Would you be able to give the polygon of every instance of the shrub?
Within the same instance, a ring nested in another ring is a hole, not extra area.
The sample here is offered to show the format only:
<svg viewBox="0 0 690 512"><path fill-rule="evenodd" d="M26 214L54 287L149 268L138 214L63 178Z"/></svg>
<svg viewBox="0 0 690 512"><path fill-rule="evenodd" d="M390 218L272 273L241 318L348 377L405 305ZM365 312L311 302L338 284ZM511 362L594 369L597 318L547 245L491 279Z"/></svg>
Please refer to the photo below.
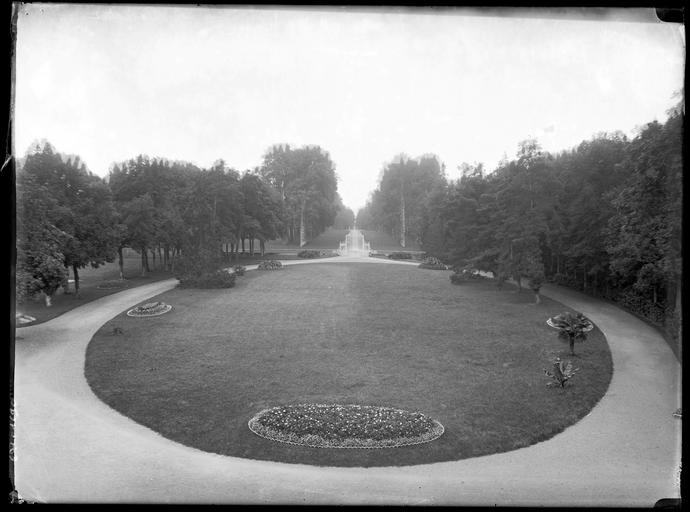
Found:
<svg viewBox="0 0 690 512"><path fill-rule="evenodd" d="M458 285L470 281L474 281L479 280L484 278L478 271L469 269L459 269L449 276L452 283Z"/></svg>
<svg viewBox="0 0 690 512"><path fill-rule="evenodd" d="M224 270L215 270L217 271L203 273L199 275L189 275L180 279L180 287L185 288L198 288L202 289L225 288L230 288L235 285L236 275Z"/></svg>
<svg viewBox="0 0 690 512"><path fill-rule="evenodd" d="M308 259L315 258L322 256L321 252L320 252L316 250L303 250L299 252L298 252L297 256L300 258L304 258Z"/></svg>
<svg viewBox="0 0 690 512"><path fill-rule="evenodd" d="M437 258L433 257L426 257L423 261L418 267L419 268L437 270L446 270L447 266Z"/></svg>
<svg viewBox="0 0 690 512"><path fill-rule="evenodd" d="M242 276L244 275L246 271L246 267L245 267L241 265L237 265L233 267L233 272L238 276Z"/></svg>
<svg viewBox="0 0 690 512"><path fill-rule="evenodd" d="M210 274L216 271L220 263L219 256L214 252L203 250L186 253L174 262L174 276L181 281L199 277L205 274Z"/></svg>
<svg viewBox="0 0 690 512"><path fill-rule="evenodd" d="M548 325L559 330L559 338L569 343L571 354L574 355L574 345L575 341L585 341L587 338L587 332L593 329L593 323L580 313L574 315L568 311L546 320Z"/></svg>
<svg viewBox="0 0 690 512"><path fill-rule="evenodd" d="M282 268L283 266L281 262L276 260L265 260L260 263L257 267L258 270L277 270Z"/></svg>
<svg viewBox="0 0 690 512"><path fill-rule="evenodd" d="M389 260L390 259L398 260L407 259L412 259L412 257L411 253L405 252L393 252L388 255Z"/></svg>
<svg viewBox="0 0 690 512"><path fill-rule="evenodd" d="M574 375L580 369L578 368L573 369L571 361L563 361L557 357L554 361L551 371L544 369L543 370L546 375L554 380L546 385L551 386L556 386L565 387L565 385Z"/></svg>

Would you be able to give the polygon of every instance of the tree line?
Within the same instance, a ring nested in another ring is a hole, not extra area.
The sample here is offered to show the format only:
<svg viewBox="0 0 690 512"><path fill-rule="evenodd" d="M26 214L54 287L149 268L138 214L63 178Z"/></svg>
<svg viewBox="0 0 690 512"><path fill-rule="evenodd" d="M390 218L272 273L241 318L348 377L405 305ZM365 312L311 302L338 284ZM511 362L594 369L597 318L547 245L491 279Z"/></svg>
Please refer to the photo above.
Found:
<svg viewBox="0 0 690 512"><path fill-rule="evenodd" d="M681 292L682 144L683 113L681 105L670 111L667 121L647 123L632 140L620 132L598 134L575 148L555 154L543 151L536 139L521 141L515 158L503 161L490 173L480 164L461 164L462 178L448 181L438 160L429 156L413 159L397 157L383 169L379 184L357 216L358 227L388 231L402 242L413 239L429 254L440 258L459 269L491 271L500 282L512 278L519 284L524 280L537 289L544 280L576 288L589 294L614 300L666 329L674 337L680 336Z"/></svg>
<svg viewBox="0 0 690 512"><path fill-rule="evenodd" d="M73 272L77 296L79 292L79 269L118 260L122 279L123 249L132 248L140 254L142 276L150 271L150 259L171 271L181 256L213 262L238 260L240 250L264 253L266 241L284 237L288 242L302 245L331 226L343 205L337 190L335 167L327 152L318 146L292 148L288 145L275 145L266 152L261 166L241 173L219 159L207 170L190 163L142 155L113 165L106 178L93 175L78 156L61 155L47 140L32 145L17 172L17 240L16 289L19 302L42 292L48 305L58 287L66 287L69 269Z"/></svg>

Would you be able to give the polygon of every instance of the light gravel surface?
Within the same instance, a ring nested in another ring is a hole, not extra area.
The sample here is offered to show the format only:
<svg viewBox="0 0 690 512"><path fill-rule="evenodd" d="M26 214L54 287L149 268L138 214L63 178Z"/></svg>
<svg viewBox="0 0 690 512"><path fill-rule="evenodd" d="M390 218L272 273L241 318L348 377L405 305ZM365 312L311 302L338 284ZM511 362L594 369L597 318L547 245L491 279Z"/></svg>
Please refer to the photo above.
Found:
<svg viewBox="0 0 690 512"><path fill-rule="evenodd" d="M681 367L659 333L640 320L614 306L570 290L546 285L542 293L587 315L602 331L609 341L615 370L608 392L585 418L547 441L514 451L452 462L402 467L352 468L328 468L250 460L211 454L170 441L112 410L93 394L84 378L85 350L92 336L108 320L136 304L173 288L178 281L171 279L114 294L86 304L45 323L17 329L14 393L14 425L15 487L22 499L42 502L145 503L408 504L458 505L651 506L659 499L680 497L679 481L681 446L681 421L671 415L681 404ZM310 263L363 262L416 265L416 263L366 258L339 257L316 260L284 261L287 266ZM113 335L114 344L122 339Z"/></svg>

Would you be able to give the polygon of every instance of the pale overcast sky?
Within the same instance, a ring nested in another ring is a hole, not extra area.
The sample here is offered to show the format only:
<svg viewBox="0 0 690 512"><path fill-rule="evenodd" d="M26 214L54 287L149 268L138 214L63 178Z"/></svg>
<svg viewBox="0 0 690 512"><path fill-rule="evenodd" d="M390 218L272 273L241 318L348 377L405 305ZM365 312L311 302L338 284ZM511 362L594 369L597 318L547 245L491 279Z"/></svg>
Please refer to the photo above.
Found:
<svg viewBox="0 0 690 512"><path fill-rule="evenodd" d="M47 138L60 152L80 155L91 171L104 177L112 163L143 154L190 161L204 168L220 158L239 171L260 165L264 152L274 143L318 144L329 152L336 166L340 193L346 205L356 210L364 205L384 163L402 151L412 157L435 152L446 165L448 178L458 178L457 165L482 161L491 171L504 154L514 157L518 142L532 135L550 152L569 148L601 131L621 130L632 136L635 128L655 119L663 121L683 83L685 44L682 29L676 24L478 16L470 10L406 10L290 9L30 4L20 7L17 31L15 118L15 154L22 156L33 140Z"/></svg>

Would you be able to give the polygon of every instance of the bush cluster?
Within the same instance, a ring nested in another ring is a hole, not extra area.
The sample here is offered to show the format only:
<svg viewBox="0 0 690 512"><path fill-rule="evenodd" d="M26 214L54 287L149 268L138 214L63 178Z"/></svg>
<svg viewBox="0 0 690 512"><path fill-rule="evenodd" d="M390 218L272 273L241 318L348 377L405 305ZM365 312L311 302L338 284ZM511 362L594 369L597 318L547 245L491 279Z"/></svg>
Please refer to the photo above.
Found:
<svg viewBox="0 0 690 512"><path fill-rule="evenodd" d="M388 255L389 260L390 259L398 260L407 259L412 259L412 255L411 253L403 252L393 252Z"/></svg>
<svg viewBox="0 0 690 512"><path fill-rule="evenodd" d="M234 273L238 276L242 276L244 275L246 271L246 267L245 267L241 265L237 265L233 267L233 269Z"/></svg>
<svg viewBox="0 0 690 512"><path fill-rule="evenodd" d="M282 263L280 261L274 260L265 260L260 263L257 267L258 270L277 270L281 268L282 268Z"/></svg>
<svg viewBox="0 0 690 512"><path fill-rule="evenodd" d="M236 280L236 274L223 270L217 270L212 272L208 272L196 275L188 275L180 279L180 288L199 288L203 289L220 288L230 288L235 286Z"/></svg>
<svg viewBox="0 0 690 512"><path fill-rule="evenodd" d="M441 261L437 257L429 256L424 259L422 263L417 268L427 269L438 270L446 270L447 266Z"/></svg>
<svg viewBox="0 0 690 512"><path fill-rule="evenodd" d="M297 256L300 258L307 258L307 259L320 257L322 255L320 251L314 250L303 250L299 252L298 252Z"/></svg>

